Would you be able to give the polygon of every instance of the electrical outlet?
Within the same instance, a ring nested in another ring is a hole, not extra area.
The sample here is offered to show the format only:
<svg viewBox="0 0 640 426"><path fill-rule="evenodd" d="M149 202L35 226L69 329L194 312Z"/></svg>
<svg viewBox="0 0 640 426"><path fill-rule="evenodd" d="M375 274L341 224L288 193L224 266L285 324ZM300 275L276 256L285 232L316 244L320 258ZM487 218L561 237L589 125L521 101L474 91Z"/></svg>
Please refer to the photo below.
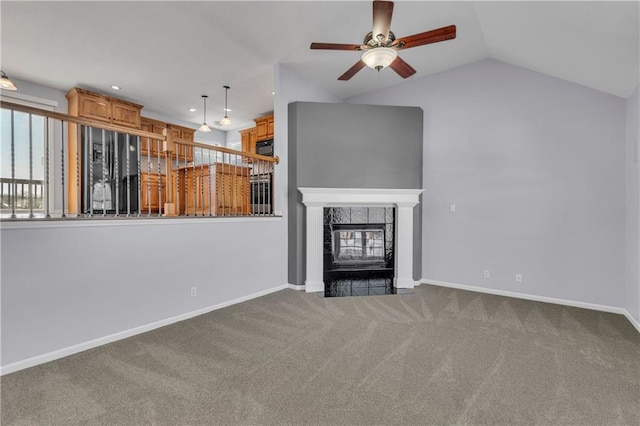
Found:
<svg viewBox="0 0 640 426"><path fill-rule="evenodd" d="M488 270L484 270L483 275L485 279L489 279L490 277L490 271Z"/></svg>
<svg viewBox="0 0 640 426"><path fill-rule="evenodd" d="M516 274L515 277L515 281L517 282L521 282L523 281L523 277L522 274Z"/></svg>
<svg viewBox="0 0 640 426"><path fill-rule="evenodd" d="M456 212L456 206L455 204L451 204L450 207L450 212L452 213Z"/></svg>
<svg viewBox="0 0 640 426"><path fill-rule="evenodd" d="M191 297L196 297L197 295L197 287L192 287L190 291Z"/></svg>

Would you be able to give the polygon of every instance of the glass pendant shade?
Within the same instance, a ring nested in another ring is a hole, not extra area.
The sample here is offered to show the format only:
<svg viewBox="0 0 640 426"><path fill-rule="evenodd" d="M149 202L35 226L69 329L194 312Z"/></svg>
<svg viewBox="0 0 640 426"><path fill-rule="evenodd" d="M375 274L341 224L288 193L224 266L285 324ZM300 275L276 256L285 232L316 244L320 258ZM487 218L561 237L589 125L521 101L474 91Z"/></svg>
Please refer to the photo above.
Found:
<svg viewBox="0 0 640 426"><path fill-rule="evenodd" d="M16 91L17 87L15 85L8 77L4 72L5 71L1 71L0 86L3 89L12 91Z"/></svg>
<svg viewBox="0 0 640 426"><path fill-rule="evenodd" d="M362 56L362 60L369 68L375 69L379 71L389 66L396 58L398 54L396 50L391 48L383 47L378 47L366 51Z"/></svg>
<svg viewBox="0 0 640 426"><path fill-rule="evenodd" d="M227 115L226 115L220 120L220 124L223 125L229 125L231 124L231 120L229 119Z"/></svg>
<svg viewBox="0 0 640 426"><path fill-rule="evenodd" d="M206 124L206 103L208 96L206 95L202 95L204 106L204 110L203 123L198 129L199 131L204 132L211 132L211 128Z"/></svg>

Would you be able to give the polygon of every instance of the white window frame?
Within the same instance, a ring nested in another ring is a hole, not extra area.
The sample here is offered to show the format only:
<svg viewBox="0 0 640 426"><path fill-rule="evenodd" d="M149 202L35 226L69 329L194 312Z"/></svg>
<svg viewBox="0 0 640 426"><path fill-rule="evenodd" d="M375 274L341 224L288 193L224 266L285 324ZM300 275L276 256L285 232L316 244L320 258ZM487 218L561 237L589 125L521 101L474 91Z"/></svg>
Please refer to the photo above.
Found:
<svg viewBox="0 0 640 426"><path fill-rule="evenodd" d="M60 164L53 148L58 144L56 139L55 126L50 126L48 135L49 145L49 184L47 188L48 197L45 197L44 204L45 211L49 211L50 215L54 217L61 215L61 209L55 210L55 173L56 167ZM2 100L24 106L33 107L52 112L56 110L59 105L57 101L52 100L29 95L18 92L1 90Z"/></svg>

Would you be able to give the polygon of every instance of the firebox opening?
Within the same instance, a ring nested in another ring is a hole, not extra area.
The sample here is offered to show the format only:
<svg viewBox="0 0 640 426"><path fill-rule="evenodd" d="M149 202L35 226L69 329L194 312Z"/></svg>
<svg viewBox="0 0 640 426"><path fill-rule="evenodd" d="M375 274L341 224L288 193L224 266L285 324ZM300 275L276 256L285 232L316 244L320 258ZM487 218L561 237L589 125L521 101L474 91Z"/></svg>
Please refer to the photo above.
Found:
<svg viewBox="0 0 640 426"><path fill-rule="evenodd" d="M394 276L394 255L395 209L391 207L361 207L329 207L324 209L324 237L323 280L325 284L325 297L360 296L394 294L393 280Z"/></svg>
<svg viewBox="0 0 640 426"><path fill-rule="evenodd" d="M334 225L332 232L332 260L334 265L378 265L383 266L385 262L385 245L384 224L371 224L367 225Z"/></svg>

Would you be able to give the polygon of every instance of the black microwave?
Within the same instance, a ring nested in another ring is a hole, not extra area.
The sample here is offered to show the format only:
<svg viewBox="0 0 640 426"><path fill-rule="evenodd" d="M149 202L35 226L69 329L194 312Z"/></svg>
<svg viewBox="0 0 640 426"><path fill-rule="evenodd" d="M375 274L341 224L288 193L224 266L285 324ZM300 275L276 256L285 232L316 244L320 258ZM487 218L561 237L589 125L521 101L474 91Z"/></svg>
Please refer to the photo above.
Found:
<svg viewBox="0 0 640 426"><path fill-rule="evenodd" d="M271 139L270 140L260 141L256 142L256 153L261 155L268 156L274 156L274 141L275 140Z"/></svg>

